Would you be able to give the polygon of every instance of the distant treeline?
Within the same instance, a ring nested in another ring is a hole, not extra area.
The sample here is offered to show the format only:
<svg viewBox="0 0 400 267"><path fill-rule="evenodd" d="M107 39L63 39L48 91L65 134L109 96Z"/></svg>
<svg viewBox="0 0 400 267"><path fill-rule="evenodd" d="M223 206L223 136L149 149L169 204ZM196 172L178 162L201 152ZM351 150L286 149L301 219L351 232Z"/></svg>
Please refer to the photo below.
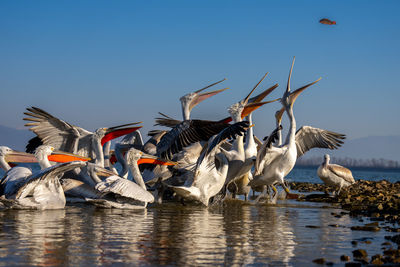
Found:
<svg viewBox="0 0 400 267"><path fill-rule="evenodd" d="M338 164L349 168L354 167L377 168L400 169L400 163L397 161L385 159L379 158L381 159L356 159L347 157L343 158L331 157L330 163L334 164ZM297 166L317 166L321 165L323 161L323 157L318 157L314 157L304 158L299 158L296 163Z"/></svg>

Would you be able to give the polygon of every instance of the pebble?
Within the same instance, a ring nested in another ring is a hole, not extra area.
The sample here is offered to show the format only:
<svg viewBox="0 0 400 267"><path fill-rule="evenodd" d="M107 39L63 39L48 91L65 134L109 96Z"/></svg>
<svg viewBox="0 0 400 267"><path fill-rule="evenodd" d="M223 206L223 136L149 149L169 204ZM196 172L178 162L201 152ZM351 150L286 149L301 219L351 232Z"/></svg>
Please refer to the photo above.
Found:
<svg viewBox="0 0 400 267"><path fill-rule="evenodd" d="M353 253L353 257L356 258L360 258L362 259L367 257L368 256L367 252L363 249L356 249L358 250L354 250Z"/></svg>
<svg viewBox="0 0 400 267"><path fill-rule="evenodd" d="M325 258L316 258L318 259L314 259L313 262L317 264L324 264L326 262Z"/></svg>
<svg viewBox="0 0 400 267"><path fill-rule="evenodd" d="M350 261L350 256L346 255L342 255L340 258L341 261Z"/></svg>

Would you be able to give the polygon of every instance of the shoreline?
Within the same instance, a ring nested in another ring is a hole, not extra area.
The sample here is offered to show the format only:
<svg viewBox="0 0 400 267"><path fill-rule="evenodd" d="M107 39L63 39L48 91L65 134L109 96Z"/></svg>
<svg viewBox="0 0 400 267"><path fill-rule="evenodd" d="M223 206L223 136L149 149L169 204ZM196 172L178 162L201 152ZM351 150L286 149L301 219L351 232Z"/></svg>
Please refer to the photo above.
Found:
<svg viewBox="0 0 400 267"><path fill-rule="evenodd" d="M400 232L400 228L394 227L400 225L400 181L392 183L385 180L377 181L357 180L355 184L341 190L340 195L333 196L331 192L335 189L324 184L318 184L307 182L289 182L290 189L298 191L299 195L297 201L320 202L337 204L344 210L349 211L349 215L353 217L368 217L373 223L368 223L363 226L357 226L351 227L351 230L373 232L383 230L390 232ZM341 256L341 261L346 262L346 266L361 266L361 264L367 264L371 265L400 266L400 234L392 236L385 236L385 239L397 245L397 250L391 246L388 247L389 242L382 243L382 254L373 255L369 259L367 252L362 249L357 249L352 251L354 261L350 263L350 257L346 255ZM324 259L316 259L312 262L319 264L325 264ZM385 224L392 224L392 226L382 226ZM353 239L352 244L358 244ZM303 193L311 193L309 194L301 194ZM317 192L324 192L322 194Z"/></svg>

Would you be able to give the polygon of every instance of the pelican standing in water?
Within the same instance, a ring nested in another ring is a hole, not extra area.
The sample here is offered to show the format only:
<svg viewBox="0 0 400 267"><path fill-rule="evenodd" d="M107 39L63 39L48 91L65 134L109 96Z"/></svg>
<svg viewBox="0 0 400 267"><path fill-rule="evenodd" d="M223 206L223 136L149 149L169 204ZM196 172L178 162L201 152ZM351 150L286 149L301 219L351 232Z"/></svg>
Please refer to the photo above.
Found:
<svg viewBox="0 0 400 267"><path fill-rule="evenodd" d="M265 141L262 147L258 152L255 167L254 178L250 183L251 186L272 185L279 182L285 189L288 193L289 189L284 184L284 178L294 167L297 157L297 152L295 136L296 132L296 123L293 112L293 105L298 95L308 87L319 81L319 79L314 82L307 85L296 91L291 94L290 89L290 83L292 71L294 63L294 57L290 71L286 90L281 100L282 104L285 109L290 121L290 126L285 143L278 147L270 146L270 140Z"/></svg>
<svg viewBox="0 0 400 267"><path fill-rule="evenodd" d="M327 185L332 186L338 188L338 191L335 193L338 195L343 187L346 187L354 183L356 183L350 170L342 166L335 164L329 164L330 157L327 153L324 157L324 162L318 167L317 173L321 180Z"/></svg>
<svg viewBox="0 0 400 267"><path fill-rule="evenodd" d="M219 193L223 187L228 173L229 163L226 155L226 151L222 150L220 146L223 141L228 138L234 138L238 135L243 135L249 126L248 122L244 121L231 125L223 130L217 135L211 137L208 143L204 148L201 155L198 159L194 173L194 177L192 181L187 180L185 186L172 186L173 190L180 196L184 198L198 201L208 207L209 199Z"/></svg>

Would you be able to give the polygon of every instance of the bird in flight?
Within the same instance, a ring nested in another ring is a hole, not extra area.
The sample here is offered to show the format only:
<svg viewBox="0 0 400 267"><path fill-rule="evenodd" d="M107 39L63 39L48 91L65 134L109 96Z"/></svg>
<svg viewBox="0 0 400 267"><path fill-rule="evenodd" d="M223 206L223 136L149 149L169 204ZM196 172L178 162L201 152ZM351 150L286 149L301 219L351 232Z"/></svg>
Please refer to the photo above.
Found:
<svg viewBox="0 0 400 267"><path fill-rule="evenodd" d="M333 21L329 19L325 18L322 19L318 21L322 24L329 25L336 25L336 21Z"/></svg>

